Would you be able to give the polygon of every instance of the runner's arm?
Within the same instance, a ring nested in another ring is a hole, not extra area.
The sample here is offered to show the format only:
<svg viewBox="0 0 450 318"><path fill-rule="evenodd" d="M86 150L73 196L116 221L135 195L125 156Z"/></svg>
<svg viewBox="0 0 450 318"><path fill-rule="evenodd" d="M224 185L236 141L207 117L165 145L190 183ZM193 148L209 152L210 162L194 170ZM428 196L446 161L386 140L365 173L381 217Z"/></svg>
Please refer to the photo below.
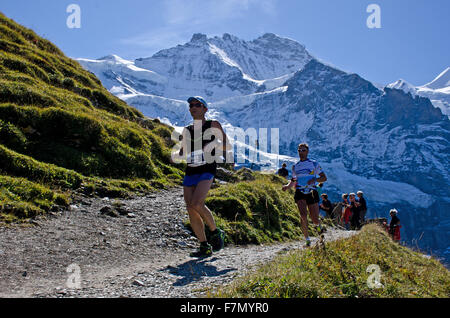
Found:
<svg viewBox="0 0 450 318"><path fill-rule="evenodd" d="M327 178L324 172L322 172L319 174L319 178L314 178L308 181L308 184L322 183L327 181Z"/></svg>
<svg viewBox="0 0 450 318"><path fill-rule="evenodd" d="M295 171L295 167L293 165L292 170L292 177L289 184L286 185L282 187L282 190L285 191L290 188L294 187L296 185L297 179Z"/></svg>

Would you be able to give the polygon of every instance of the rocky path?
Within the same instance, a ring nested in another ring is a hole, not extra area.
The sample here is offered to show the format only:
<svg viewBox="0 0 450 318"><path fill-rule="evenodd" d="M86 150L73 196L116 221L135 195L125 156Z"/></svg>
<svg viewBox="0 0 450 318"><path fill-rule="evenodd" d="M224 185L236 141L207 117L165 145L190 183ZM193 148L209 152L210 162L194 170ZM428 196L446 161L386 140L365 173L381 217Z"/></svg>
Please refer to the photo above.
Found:
<svg viewBox="0 0 450 318"><path fill-rule="evenodd" d="M83 197L67 211L63 211L47 218L36 220L32 226L0 227L0 297L149 297L154 298L201 297L216 286L223 286L260 264L268 261L280 253L284 253L292 249L303 248L304 242L295 242L256 246L229 246L209 258L200 260L189 257L189 252L198 246L195 239L183 224L186 217L182 188L176 188L143 197L121 201ZM325 240L333 240L351 236L354 232L331 230L326 233Z"/></svg>

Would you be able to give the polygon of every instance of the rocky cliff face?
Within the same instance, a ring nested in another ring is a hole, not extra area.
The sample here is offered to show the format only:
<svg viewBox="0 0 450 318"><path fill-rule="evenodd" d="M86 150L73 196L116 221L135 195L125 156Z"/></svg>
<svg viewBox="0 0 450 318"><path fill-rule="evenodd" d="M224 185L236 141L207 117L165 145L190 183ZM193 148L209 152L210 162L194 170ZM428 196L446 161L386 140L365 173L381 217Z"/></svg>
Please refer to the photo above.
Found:
<svg viewBox="0 0 450 318"><path fill-rule="evenodd" d="M401 79L395 82L388 85L387 87L402 90L415 96L419 96L427 98L432 102L434 106L440 109L444 115L450 116L450 66L440 74L431 82L422 86L415 87L406 81Z"/></svg>

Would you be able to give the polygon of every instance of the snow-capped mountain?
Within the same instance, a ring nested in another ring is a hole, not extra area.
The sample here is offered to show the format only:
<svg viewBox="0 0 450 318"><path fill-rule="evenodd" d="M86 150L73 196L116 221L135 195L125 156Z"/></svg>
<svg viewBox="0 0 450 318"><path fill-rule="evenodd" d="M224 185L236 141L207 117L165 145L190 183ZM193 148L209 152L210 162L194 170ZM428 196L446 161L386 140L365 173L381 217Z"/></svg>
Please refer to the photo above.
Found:
<svg viewBox="0 0 450 318"><path fill-rule="evenodd" d="M424 97L429 98L434 106L441 109L442 113L450 118L450 67L448 67L431 82L422 86L416 87L402 79L388 85L386 87L391 88L399 89L411 94Z"/></svg>
<svg viewBox="0 0 450 318"><path fill-rule="evenodd" d="M184 100L192 95L193 91L211 101L217 101L233 96L241 96L278 87L297 71L309 62L312 58L302 45L292 40L278 37L273 34L267 34L253 41L244 41L228 34L221 37L216 37L209 39L204 34L194 34L191 41L183 45L161 51L151 57L138 59L134 62L124 60L116 56L110 56L97 60L77 59L83 66L98 75L107 88L119 94L138 93L162 96L172 99Z"/></svg>
<svg viewBox="0 0 450 318"><path fill-rule="evenodd" d="M83 66L97 75L109 90L150 117L159 117L176 126L185 126L191 121L185 99L193 95L202 95L209 103L209 116L220 121L231 136L236 129L269 128L267 140L271 141L270 128L278 128L279 150L283 160L292 162L296 160L296 146L302 141L310 143L311 155L323 165L329 177L326 190L335 202L340 198L340 193L364 190L373 212L386 217L390 208L400 208L405 237L409 241L422 236L419 246L432 249L444 255L446 249L450 260L450 180L449 176L450 122L443 109L418 93L429 90L436 94L446 94L448 72L444 72L434 81L418 89L403 80L381 89L358 75L341 71L316 59L300 43L271 34L267 34L253 41L244 41L228 34L212 38L196 33L189 43L162 51L149 58L125 61L115 56L94 60L78 59Z"/></svg>
<svg viewBox="0 0 450 318"><path fill-rule="evenodd" d="M209 73L213 70L208 70L210 58L214 58L223 65L219 66L222 70L224 65L239 70L243 78L249 81L254 82L275 78L294 72L306 64L312 58L303 46L292 40L281 38L269 33L253 41L245 41L226 33L222 38L216 37L208 39L205 34L194 34L190 42L184 45L162 51L149 58L135 60L138 66L156 71L167 76L180 75L187 80L198 78L205 80L211 80ZM213 77L217 79L217 74L213 72Z"/></svg>
<svg viewBox="0 0 450 318"><path fill-rule="evenodd" d="M423 88L427 88L435 90L450 88L450 67L449 67L440 74L431 82L423 86Z"/></svg>

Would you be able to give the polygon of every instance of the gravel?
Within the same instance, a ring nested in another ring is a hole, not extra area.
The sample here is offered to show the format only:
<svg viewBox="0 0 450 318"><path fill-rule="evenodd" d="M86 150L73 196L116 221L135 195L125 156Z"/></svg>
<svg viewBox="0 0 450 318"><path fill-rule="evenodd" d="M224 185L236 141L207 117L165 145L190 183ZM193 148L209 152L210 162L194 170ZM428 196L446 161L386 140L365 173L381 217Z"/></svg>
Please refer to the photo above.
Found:
<svg viewBox="0 0 450 318"><path fill-rule="evenodd" d="M198 246L197 241L184 226L186 215L182 188L179 187L140 197L120 201L107 198L100 199L81 196L67 209L33 221L28 225L0 226L0 297L49 298L117 298L122 297L181 298L203 297L217 286L222 286L245 274L259 264L269 261L279 254L304 247L304 242L296 242L254 246L229 246L207 259L191 259L188 254ZM354 235L352 231L329 229L325 235L326 242ZM313 237L313 244L318 241Z"/></svg>

